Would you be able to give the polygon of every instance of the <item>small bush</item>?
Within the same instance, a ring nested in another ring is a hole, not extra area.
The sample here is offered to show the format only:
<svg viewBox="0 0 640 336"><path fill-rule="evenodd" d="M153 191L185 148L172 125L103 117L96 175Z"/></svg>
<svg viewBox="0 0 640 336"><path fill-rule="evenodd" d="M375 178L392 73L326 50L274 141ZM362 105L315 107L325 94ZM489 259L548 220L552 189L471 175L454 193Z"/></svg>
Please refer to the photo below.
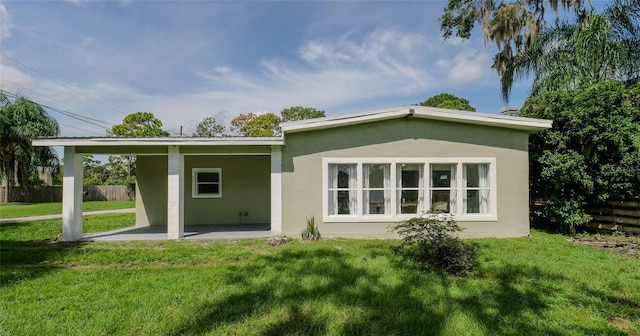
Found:
<svg viewBox="0 0 640 336"><path fill-rule="evenodd" d="M396 232L401 238L401 244L395 249L397 253L404 257L412 260L425 267L435 267L454 275L466 275L472 272L476 261L478 248L477 244L466 243L456 237L455 233L462 231L450 214L440 214L428 212L422 215L399 223L392 227L392 231Z"/></svg>
<svg viewBox="0 0 640 336"><path fill-rule="evenodd" d="M315 222L313 215L311 218L307 218L307 225L306 229L302 232L302 239L305 240L318 240L322 237L317 226Z"/></svg>

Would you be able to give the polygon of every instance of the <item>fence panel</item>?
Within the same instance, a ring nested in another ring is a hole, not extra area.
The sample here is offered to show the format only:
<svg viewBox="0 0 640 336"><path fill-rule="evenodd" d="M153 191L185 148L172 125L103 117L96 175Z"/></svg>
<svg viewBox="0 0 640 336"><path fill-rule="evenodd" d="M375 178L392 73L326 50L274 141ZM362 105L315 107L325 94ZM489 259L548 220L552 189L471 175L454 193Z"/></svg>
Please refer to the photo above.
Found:
<svg viewBox="0 0 640 336"><path fill-rule="evenodd" d="M599 202L594 204L590 204L589 209L589 213L594 219L586 225L592 229L602 231L621 231L636 234L640 234L640 199L638 200L616 201Z"/></svg>
<svg viewBox="0 0 640 336"><path fill-rule="evenodd" d="M36 187L30 187L22 188L18 187L10 189L10 198L9 202L32 203L55 202L62 202L62 186L38 186ZM83 189L87 195L83 197L85 201L114 201L133 200L135 195L128 195L127 186L121 185L105 185L103 186L84 186ZM5 186L0 186L0 203L8 203L4 196Z"/></svg>

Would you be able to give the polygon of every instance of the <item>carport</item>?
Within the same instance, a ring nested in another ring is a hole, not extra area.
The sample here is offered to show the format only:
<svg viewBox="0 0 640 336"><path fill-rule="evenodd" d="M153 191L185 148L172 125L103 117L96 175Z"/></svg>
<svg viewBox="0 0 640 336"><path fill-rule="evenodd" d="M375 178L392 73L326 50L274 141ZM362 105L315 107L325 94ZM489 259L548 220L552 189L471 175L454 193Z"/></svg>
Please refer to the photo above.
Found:
<svg viewBox="0 0 640 336"><path fill-rule="evenodd" d="M281 146L285 143L281 137L268 137L256 138L245 137L241 138L58 138L33 140L34 146L64 146L63 209L63 237L65 241L88 240L120 240L199 239L265 237L271 235L280 235L282 231L281 198ZM82 223L83 155L127 155L136 156L142 164L138 171L138 182L136 188L136 226L111 232L83 236Z"/></svg>

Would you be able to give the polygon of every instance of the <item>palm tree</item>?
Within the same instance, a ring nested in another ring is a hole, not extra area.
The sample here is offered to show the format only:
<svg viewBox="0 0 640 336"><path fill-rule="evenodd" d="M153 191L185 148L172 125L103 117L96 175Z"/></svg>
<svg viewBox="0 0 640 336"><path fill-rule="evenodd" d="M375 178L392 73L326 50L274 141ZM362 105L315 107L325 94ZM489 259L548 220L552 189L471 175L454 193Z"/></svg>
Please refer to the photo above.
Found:
<svg viewBox="0 0 640 336"><path fill-rule="evenodd" d="M591 13L578 18L576 24L560 23L542 30L530 47L518 54L506 65L501 77L501 86L503 98L507 103L514 81L533 74L532 96L545 91L573 87L586 82L597 82L611 79L623 81L633 80L638 77L640 68L638 56L640 52L639 30L640 0L616 0L601 14Z"/></svg>
<svg viewBox="0 0 640 336"><path fill-rule="evenodd" d="M60 131L57 121L46 113L41 106L23 97L17 97L12 103L4 93L0 93L0 176L6 181L5 200L9 201L9 190L16 185L16 181L19 185L25 185L30 177L34 176L37 166L56 166L58 162L57 154L49 147L33 147L31 143L35 137L44 137L57 136Z"/></svg>

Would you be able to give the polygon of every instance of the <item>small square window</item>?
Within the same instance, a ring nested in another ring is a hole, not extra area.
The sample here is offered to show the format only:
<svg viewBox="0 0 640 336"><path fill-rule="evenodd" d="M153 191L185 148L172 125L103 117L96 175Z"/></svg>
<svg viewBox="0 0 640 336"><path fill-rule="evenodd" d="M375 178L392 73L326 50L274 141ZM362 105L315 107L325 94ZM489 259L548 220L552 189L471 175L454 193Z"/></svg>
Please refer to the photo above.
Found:
<svg viewBox="0 0 640 336"><path fill-rule="evenodd" d="M221 197L222 186L221 183L221 168L194 168L192 177L193 181L192 190L192 197L197 198L217 198Z"/></svg>

